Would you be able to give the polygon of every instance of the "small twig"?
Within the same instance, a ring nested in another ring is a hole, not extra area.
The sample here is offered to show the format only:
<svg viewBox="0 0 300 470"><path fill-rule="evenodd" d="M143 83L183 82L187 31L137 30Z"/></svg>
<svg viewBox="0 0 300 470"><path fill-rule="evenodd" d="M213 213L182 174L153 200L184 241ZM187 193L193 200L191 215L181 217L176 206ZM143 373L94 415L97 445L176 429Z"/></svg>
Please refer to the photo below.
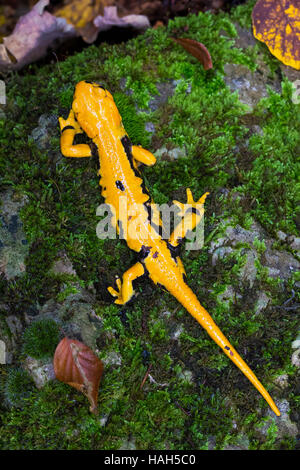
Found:
<svg viewBox="0 0 300 470"><path fill-rule="evenodd" d="M143 380L140 386L140 388L141 390L143 386L149 375L149 373L152 367L152 364L150 364L145 375Z"/></svg>
<svg viewBox="0 0 300 470"><path fill-rule="evenodd" d="M57 56L55 52L53 50L52 53L55 57L57 61L57 65L59 72L59 73L63 78L63 76L60 69L59 65L59 61Z"/></svg>
<svg viewBox="0 0 300 470"><path fill-rule="evenodd" d="M178 406L183 412L183 413L187 415L188 416L192 415L190 414L192 413L188 412L182 408L180 404L176 401L173 402L177 405L175 406Z"/></svg>
<svg viewBox="0 0 300 470"><path fill-rule="evenodd" d="M282 306L278 306L278 308L283 309L286 311L293 310L297 310L300 306L300 304L295 304L295 305L288 307Z"/></svg>
<svg viewBox="0 0 300 470"><path fill-rule="evenodd" d="M58 193L61 204L63 207L63 204L60 190L57 184L54 179L50 178L49 177L49 181L51 181L56 186Z"/></svg>
<svg viewBox="0 0 300 470"><path fill-rule="evenodd" d="M295 310L299 308L300 304L297 304L297 303L291 306L287 307L286 305L290 303L295 297L295 292L292 288L292 296L283 303L284 304L280 306L278 305L276 306L277 308L287 310L285 311L291 310Z"/></svg>
<svg viewBox="0 0 300 470"><path fill-rule="evenodd" d="M283 303L283 305L287 305L290 301L294 299L295 295L295 292L292 288L292 296Z"/></svg>

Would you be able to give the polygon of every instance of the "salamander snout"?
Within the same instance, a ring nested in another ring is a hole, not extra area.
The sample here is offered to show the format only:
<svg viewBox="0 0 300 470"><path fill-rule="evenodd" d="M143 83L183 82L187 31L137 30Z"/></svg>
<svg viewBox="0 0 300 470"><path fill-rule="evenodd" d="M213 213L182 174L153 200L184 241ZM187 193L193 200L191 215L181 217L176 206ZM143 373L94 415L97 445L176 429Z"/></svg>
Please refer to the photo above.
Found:
<svg viewBox="0 0 300 470"><path fill-rule="evenodd" d="M101 89L105 90L105 87L100 84L96 82L85 80L83 81L87 84L89 84L96 88L103 88Z"/></svg>

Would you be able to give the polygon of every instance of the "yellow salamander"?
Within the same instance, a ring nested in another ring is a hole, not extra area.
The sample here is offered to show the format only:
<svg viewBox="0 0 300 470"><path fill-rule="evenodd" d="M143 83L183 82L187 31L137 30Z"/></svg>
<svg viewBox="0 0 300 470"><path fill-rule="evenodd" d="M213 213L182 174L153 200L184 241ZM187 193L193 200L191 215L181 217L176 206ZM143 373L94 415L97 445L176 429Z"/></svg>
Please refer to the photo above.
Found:
<svg viewBox="0 0 300 470"><path fill-rule="evenodd" d="M126 228L126 240L128 247L138 253L138 261L124 273L122 279L116 279L117 290L111 287L107 288L117 304L125 304L134 296L133 281L146 273L154 283L162 286L172 294L201 325L229 358L245 375L263 396L276 415L281 414L269 394L218 327L187 284L184 267L179 257L179 247L188 230L193 230L201 220L204 211L203 207L207 192L195 203L189 189L187 189L187 206L193 209L185 210L185 204L174 201L181 209L182 221L176 226L168 241L162 238L162 223L153 210L151 198L143 182L138 167L141 163L147 165L155 165L156 159L154 155L141 147L132 144L123 126L121 117L110 92L95 82L81 81L76 86L71 110L67 119L59 118L61 133L60 145L62 154L67 157L90 157L95 154L98 156L100 165L99 175L103 198L114 210L113 222L119 234ZM74 144L75 135L84 131L91 140L92 144ZM120 210L120 197L126 198L127 211Z"/></svg>

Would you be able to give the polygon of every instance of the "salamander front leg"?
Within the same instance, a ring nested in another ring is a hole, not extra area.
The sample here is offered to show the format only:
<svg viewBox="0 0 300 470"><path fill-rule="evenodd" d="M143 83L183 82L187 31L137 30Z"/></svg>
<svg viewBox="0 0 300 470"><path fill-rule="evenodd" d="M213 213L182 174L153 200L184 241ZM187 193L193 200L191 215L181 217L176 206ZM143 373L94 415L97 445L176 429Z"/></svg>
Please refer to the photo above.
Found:
<svg viewBox="0 0 300 470"><path fill-rule="evenodd" d="M206 198L209 193L203 194L199 200L195 202L193 198L191 190L187 188L187 204L180 203L179 201L174 201L172 202L180 208L180 216L182 216L182 220L175 228L169 239L169 244L176 249L179 245L185 237L188 231L193 231L200 222L204 214L204 203Z"/></svg>
<svg viewBox="0 0 300 470"><path fill-rule="evenodd" d="M76 120L73 110L71 110L67 119L65 121L61 116L59 119L59 123L61 131L60 145L62 154L67 157L92 157L92 150L88 144L79 144L73 145L75 135L83 132L80 126Z"/></svg>
<svg viewBox="0 0 300 470"><path fill-rule="evenodd" d="M139 262L136 263L123 274L122 283L120 278L117 278L116 282L118 291L111 287L108 287L108 290L111 295L116 298L115 303L122 305L128 302L133 296L135 292L134 292L132 283L136 279L144 275L145 271L143 264Z"/></svg>
<svg viewBox="0 0 300 470"><path fill-rule="evenodd" d="M142 163L148 166L153 166L156 162L156 157L149 151L139 146L132 145L132 153L133 157L138 163Z"/></svg>

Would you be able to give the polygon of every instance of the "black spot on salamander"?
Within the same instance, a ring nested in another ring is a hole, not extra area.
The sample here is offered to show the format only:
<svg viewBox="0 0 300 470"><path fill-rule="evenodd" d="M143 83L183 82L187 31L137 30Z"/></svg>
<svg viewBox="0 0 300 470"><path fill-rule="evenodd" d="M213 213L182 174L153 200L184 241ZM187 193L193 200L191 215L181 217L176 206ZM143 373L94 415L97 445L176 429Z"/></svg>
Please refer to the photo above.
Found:
<svg viewBox="0 0 300 470"><path fill-rule="evenodd" d="M159 254L157 251L153 254L153 258L157 258Z"/></svg>
<svg viewBox="0 0 300 470"><path fill-rule="evenodd" d="M120 238L124 239L124 233L122 225L122 223L119 219L117 222L117 225L119 229L119 234Z"/></svg>
<svg viewBox="0 0 300 470"><path fill-rule="evenodd" d="M225 349L229 351L230 355L233 356L234 355L232 351L231 352L230 347L226 346L225 345Z"/></svg>
<svg viewBox="0 0 300 470"><path fill-rule="evenodd" d="M167 292L166 288L161 284L158 282L157 281L157 286L161 288L163 291Z"/></svg>
<svg viewBox="0 0 300 470"><path fill-rule="evenodd" d="M161 225L159 225L159 226L152 221L151 220L151 225L158 234L160 236L162 236L162 232L163 230Z"/></svg>
<svg viewBox="0 0 300 470"><path fill-rule="evenodd" d="M183 280L187 285L187 278L185 273L182 274Z"/></svg>
<svg viewBox="0 0 300 470"><path fill-rule="evenodd" d="M121 142L125 152L129 160L132 160L133 156L132 155L132 144L128 136L126 135L121 138Z"/></svg>
<svg viewBox="0 0 300 470"><path fill-rule="evenodd" d="M150 277L149 272L145 264L143 264L144 270L144 276L149 278Z"/></svg>
<svg viewBox="0 0 300 470"><path fill-rule="evenodd" d="M115 183L117 188L121 190L121 191L125 191L125 188L123 184L120 180L117 180Z"/></svg>
<svg viewBox="0 0 300 470"><path fill-rule="evenodd" d="M175 247L168 242L167 241L167 246L173 259L177 262L177 258L180 254L181 246L179 244L176 246Z"/></svg>
<svg viewBox="0 0 300 470"><path fill-rule="evenodd" d="M139 259L141 260L145 259L148 255L151 249L152 248L144 245L142 245L142 246L139 253Z"/></svg>
<svg viewBox="0 0 300 470"><path fill-rule="evenodd" d="M104 91L105 89L105 87L100 84L96 82L93 82L94 87L103 89Z"/></svg>
<svg viewBox="0 0 300 470"><path fill-rule="evenodd" d="M67 130L72 129L74 129L74 126L70 125L68 125L64 127L61 131L62 133Z"/></svg>
<svg viewBox="0 0 300 470"><path fill-rule="evenodd" d="M106 89L101 85L96 82L90 81L88 80L83 81L88 84L90 84L94 86L94 87L98 87L103 89L104 90Z"/></svg>
<svg viewBox="0 0 300 470"><path fill-rule="evenodd" d="M156 232L157 233L161 236L162 236L163 229L161 225L159 225L155 224L152 220L152 209L150 204L144 203L145 207L148 213L148 220L151 225Z"/></svg>
<svg viewBox="0 0 300 470"><path fill-rule="evenodd" d="M93 157L97 157L97 160L99 160L99 157L97 145L93 142L92 142L88 144L91 150L91 153Z"/></svg>
<svg viewBox="0 0 300 470"><path fill-rule="evenodd" d="M191 212L193 214L195 214L199 216L201 215L199 211L194 207L189 207L186 212L186 214L190 213Z"/></svg>
<svg viewBox="0 0 300 470"><path fill-rule="evenodd" d="M128 136L126 135L121 138L121 142L125 152L130 164L131 168L135 175L137 177L141 179L141 184L142 192L148 196L148 200L144 203L146 205L150 200L150 196L148 191L143 180L140 175L140 173L136 167L134 165L133 161L132 148L132 144Z"/></svg>

